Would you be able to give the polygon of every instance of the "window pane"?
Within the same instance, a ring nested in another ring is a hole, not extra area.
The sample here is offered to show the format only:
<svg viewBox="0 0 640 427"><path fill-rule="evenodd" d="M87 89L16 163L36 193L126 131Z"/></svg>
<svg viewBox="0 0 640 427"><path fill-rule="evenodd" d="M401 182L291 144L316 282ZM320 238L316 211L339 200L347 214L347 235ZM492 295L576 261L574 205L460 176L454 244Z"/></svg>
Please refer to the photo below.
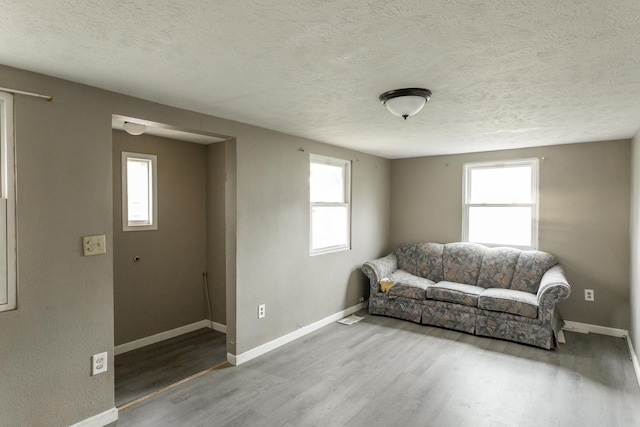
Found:
<svg viewBox="0 0 640 427"><path fill-rule="evenodd" d="M143 159L128 159L127 164L127 185L128 207L128 221L132 222L150 224L150 175L151 161Z"/></svg>
<svg viewBox="0 0 640 427"><path fill-rule="evenodd" d="M469 241L480 243L505 245L532 246L531 226L532 216L532 207L469 207Z"/></svg>
<svg viewBox="0 0 640 427"><path fill-rule="evenodd" d="M6 262L7 256L7 218L7 201L3 183L5 171L4 166L3 150L0 148L0 194L0 221L0 305L5 305L8 303L7 268ZM0 100L0 147L4 147L6 143L5 139L8 135L5 135L4 122L6 118L4 107L4 100Z"/></svg>
<svg viewBox="0 0 640 427"><path fill-rule="evenodd" d="M344 168L340 166L316 163L310 162L310 202L341 203L345 202Z"/></svg>
<svg viewBox="0 0 640 427"><path fill-rule="evenodd" d="M312 208L312 249L315 250L325 248L340 246L344 247L348 245L348 206L316 206Z"/></svg>
<svg viewBox="0 0 640 427"><path fill-rule="evenodd" d="M16 257L15 206L15 172L14 157L13 96L4 92L0 92L0 312L17 309Z"/></svg>
<svg viewBox="0 0 640 427"><path fill-rule="evenodd" d="M0 199L0 305L4 305L8 303L8 290L7 251L7 226L6 228L7 220L7 199Z"/></svg>
<svg viewBox="0 0 640 427"><path fill-rule="evenodd" d="M468 202L473 204L484 203L532 203L532 168L529 166L518 166L510 167L506 167L486 168L477 168L471 169L471 186Z"/></svg>
<svg viewBox="0 0 640 427"><path fill-rule="evenodd" d="M5 188L5 176L4 176L7 171L5 169L5 161L8 160L4 158L4 153L2 147L6 145L5 139L9 136L4 133L8 131L5 129L4 122L7 118L5 108L5 100L0 98L0 198L6 198L7 196Z"/></svg>

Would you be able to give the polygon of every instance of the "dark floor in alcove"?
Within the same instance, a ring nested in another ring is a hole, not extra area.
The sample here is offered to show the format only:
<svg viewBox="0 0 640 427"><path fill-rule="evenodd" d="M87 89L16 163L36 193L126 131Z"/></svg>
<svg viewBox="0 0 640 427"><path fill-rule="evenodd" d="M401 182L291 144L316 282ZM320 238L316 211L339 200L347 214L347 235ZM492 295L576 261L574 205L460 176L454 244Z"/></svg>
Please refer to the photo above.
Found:
<svg viewBox="0 0 640 427"><path fill-rule="evenodd" d="M217 365L226 361L226 334L206 328L173 338L135 350L115 356L115 406L119 407L197 373Z"/></svg>

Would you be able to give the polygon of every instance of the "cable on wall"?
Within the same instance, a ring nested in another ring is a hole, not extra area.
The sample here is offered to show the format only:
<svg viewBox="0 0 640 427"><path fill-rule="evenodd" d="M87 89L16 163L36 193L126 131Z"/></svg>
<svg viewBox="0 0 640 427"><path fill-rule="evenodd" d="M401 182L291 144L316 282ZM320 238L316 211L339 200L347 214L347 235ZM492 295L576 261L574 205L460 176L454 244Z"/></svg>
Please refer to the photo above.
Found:
<svg viewBox="0 0 640 427"><path fill-rule="evenodd" d="M0 86L0 91L9 92L7 93L17 94L35 97L39 98L44 99L48 102L52 102L54 97L50 96L36 93L23 91L19 90L1 87Z"/></svg>

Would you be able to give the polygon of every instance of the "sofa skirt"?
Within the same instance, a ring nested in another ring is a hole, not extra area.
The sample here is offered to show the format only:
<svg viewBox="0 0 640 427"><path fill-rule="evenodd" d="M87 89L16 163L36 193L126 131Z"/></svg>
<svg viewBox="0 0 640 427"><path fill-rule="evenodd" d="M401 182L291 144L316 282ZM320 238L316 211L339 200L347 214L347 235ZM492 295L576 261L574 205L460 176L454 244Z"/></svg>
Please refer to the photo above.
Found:
<svg viewBox="0 0 640 427"><path fill-rule="evenodd" d="M475 334L476 314L478 310L474 308L446 302L429 300L423 302L423 307L421 323L427 325L436 326L459 331L471 334Z"/></svg>
<svg viewBox="0 0 640 427"><path fill-rule="evenodd" d="M371 296L369 303L369 313L375 315L381 315L410 321L416 323L445 328L476 335L507 340L547 349L555 348L558 344L557 335L565 324L559 313L555 309L552 325L544 324L538 319L522 318L512 314L492 312L458 304L431 300L418 300L402 297L389 298L385 293L379 293Z"/></svg>
<svg viewBox="0 0 640 427"><path fill-rule="evenodd" d="M476 335L502 339L531 345L547 349L550 349L555 346L554 331L547 326L519 322L512 320L506 320L485 316L478 316L476 324Z"/></svg>
<svg viewBox="0 0 640 427"><path fill-rule="evenodd" d="M369 314L382 315L410 321L417 323L421 322L423 306L422 301L418 301L407 298L400 297L394 298L388 298L385 293L377 295L371 295L369 302Z"/></svg>

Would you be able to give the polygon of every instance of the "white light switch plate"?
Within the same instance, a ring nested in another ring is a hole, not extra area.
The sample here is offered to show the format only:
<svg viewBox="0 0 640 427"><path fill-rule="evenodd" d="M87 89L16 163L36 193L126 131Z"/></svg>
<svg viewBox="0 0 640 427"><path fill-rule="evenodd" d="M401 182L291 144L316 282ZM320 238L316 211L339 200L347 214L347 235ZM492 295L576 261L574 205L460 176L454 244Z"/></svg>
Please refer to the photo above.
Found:
<svg viewBox="0 0 640 427"><path fill-rule="evenodd" d="M84 256L89 256L102 254L106 254L106 240L105 235L95 235L91 236L83 236L83 252Z"/></svg>

